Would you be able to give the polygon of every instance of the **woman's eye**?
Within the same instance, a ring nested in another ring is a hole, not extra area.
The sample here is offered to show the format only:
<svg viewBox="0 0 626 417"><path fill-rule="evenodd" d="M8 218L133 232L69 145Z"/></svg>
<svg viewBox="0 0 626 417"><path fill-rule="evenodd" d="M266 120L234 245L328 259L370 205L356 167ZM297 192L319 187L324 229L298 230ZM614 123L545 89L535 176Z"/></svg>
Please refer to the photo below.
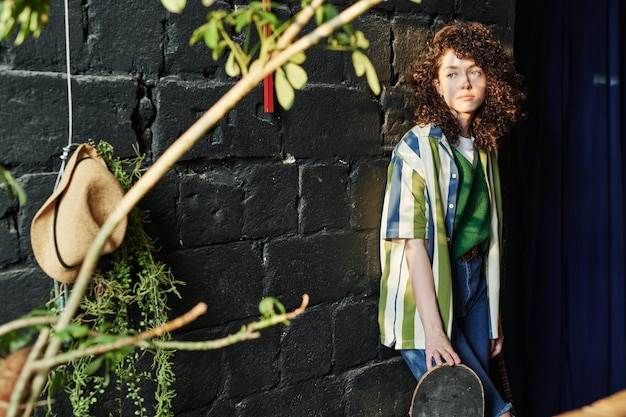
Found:
<svg viewBox="0 0 626 417"><path fill-rule="evenodd" d="M448 76L447 77L451 78L455 78L457 74L455 73L450 73L446 75Z"/></svg>

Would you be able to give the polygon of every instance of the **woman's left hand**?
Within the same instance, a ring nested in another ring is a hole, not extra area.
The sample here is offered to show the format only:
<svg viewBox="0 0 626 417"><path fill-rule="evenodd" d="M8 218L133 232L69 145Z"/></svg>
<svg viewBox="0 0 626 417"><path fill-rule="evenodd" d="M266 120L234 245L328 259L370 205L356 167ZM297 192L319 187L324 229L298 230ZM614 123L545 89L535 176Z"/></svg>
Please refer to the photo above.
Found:
<svg viewBox="0 0 626 417"><path fill-rule="evenodd" d="M500 352L501 354L504 338L501 321L499 318L498 327L498 338L496 339L490 339L489 356L491 358L497 356Z"/></svg>

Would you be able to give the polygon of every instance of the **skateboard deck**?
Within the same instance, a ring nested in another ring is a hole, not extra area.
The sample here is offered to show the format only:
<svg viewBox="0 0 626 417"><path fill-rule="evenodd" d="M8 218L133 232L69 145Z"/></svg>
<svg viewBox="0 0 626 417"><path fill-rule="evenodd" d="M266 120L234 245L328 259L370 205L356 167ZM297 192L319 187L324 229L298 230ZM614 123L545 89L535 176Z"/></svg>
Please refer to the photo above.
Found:
<svg viewBox="0 0 626 417"><path fill-rule="evenodd" d="M420 379L414 392L409 413L410 417L484 417L484 391L481 381L474 371L464 364L453 366L443 365L431 369Z"/></svg>

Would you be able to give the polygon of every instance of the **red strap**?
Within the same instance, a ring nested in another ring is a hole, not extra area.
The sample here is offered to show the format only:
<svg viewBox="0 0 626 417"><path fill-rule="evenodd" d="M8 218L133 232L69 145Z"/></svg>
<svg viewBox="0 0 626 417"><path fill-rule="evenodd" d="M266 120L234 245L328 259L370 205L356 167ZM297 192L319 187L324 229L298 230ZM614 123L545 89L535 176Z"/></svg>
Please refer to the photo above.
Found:
<svg viewBox="0 0 626 417"><path fill-rule="evenodd" d="M266 76L264 80L264 111L267 113L272 113L274 110L274 100L273 75L271 74ZM271 34L270 26L265 24L264 29L264 36L270 36ZM270 10L270 0L263 0L264 8L265 12Z"/></svg>

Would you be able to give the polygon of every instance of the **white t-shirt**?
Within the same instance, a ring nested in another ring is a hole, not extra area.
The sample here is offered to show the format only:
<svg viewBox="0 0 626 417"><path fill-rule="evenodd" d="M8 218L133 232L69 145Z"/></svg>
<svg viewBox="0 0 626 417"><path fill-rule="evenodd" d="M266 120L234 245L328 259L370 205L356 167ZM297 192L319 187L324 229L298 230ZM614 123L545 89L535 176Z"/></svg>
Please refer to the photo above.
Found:
<svg viewBox="0 0 626 417"><path fill-rule="evenodd" d="M474 139L473 137L469 138L461 136L459 136L459 141L455 144L455 148L467 159L475 166L475 157Z"/></svg>

